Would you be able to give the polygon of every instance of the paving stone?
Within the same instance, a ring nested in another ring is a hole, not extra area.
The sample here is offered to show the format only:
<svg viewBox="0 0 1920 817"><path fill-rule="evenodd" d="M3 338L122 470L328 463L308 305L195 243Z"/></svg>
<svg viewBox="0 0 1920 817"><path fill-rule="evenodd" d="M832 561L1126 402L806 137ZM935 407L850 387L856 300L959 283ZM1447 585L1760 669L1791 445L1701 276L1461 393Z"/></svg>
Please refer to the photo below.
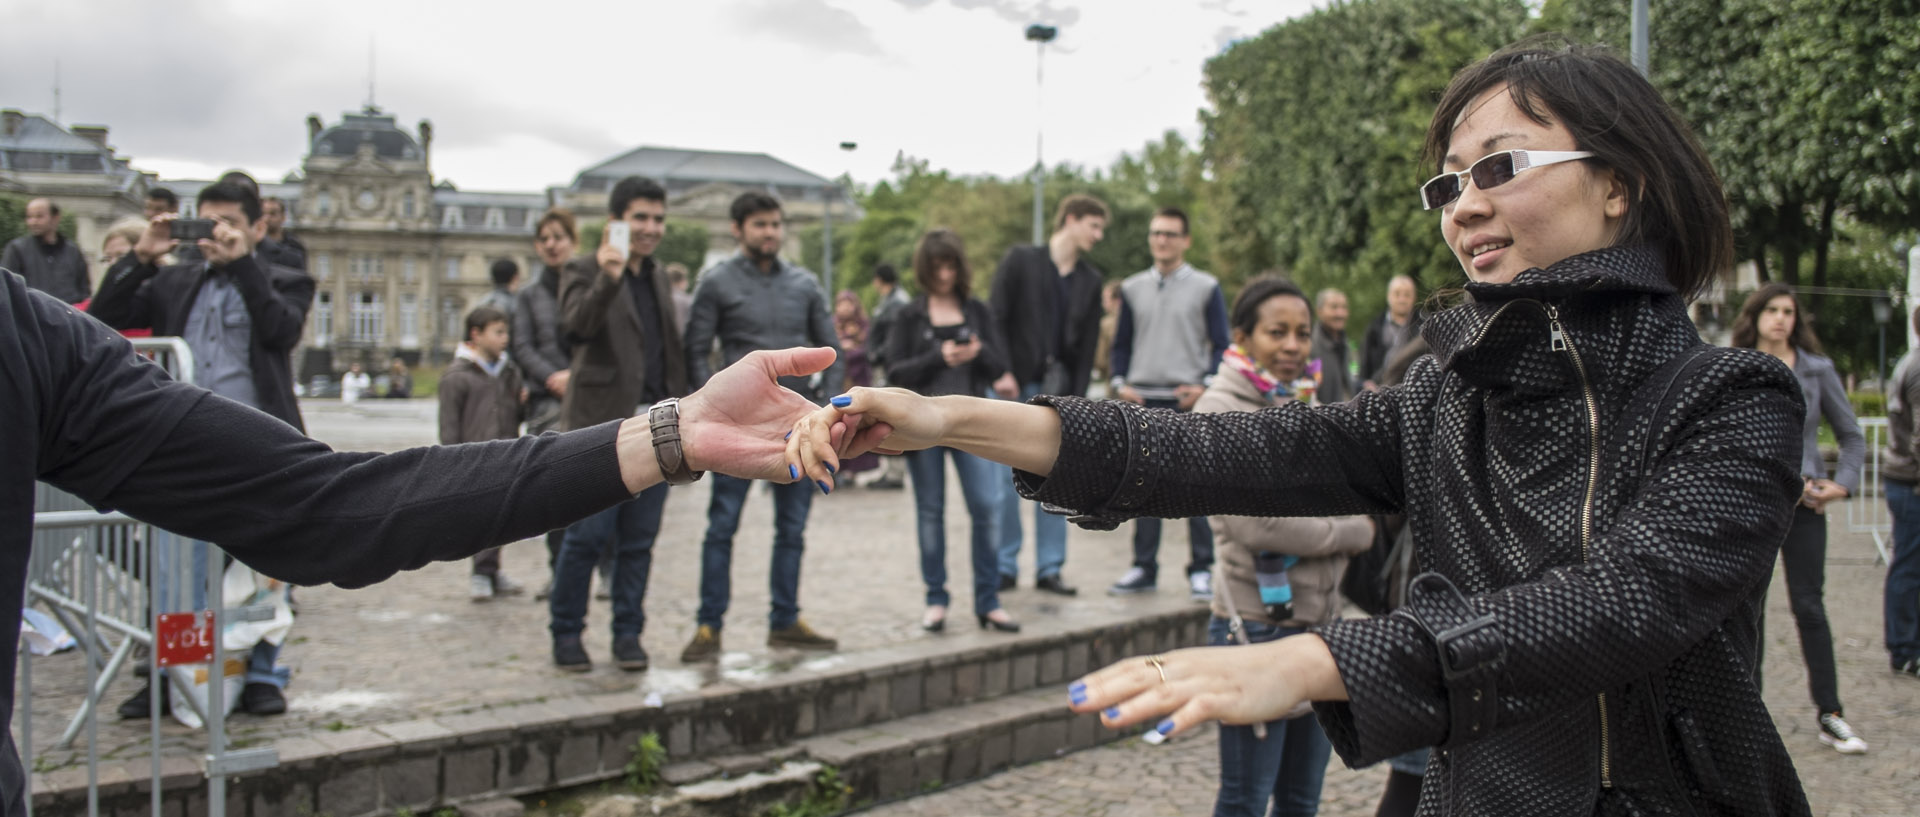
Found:
<svg viewBox="0 0 1920 817"><path fill-rule="evenodd" d="M726 755L710 758L709 762L718 768L726 777L738 777L753 773L771 770L777 765L764 755L740 754L738 755Z"/></svg>
<svg viewBox="0 0 1920 817"><path fill-rule="evenodd" d="M379 804L379 789L375 766L366 765L341 770L340 773L318 781L315 788L317 803L314 812L347 817L372 813Z"/></svg>
<svg viewBox="0 0 1920 817"><path fill-rule="evenodd" d="M522 817L526 812L525 806L517 800L510 798L497 798L461 804L458 808L459 817Z"/></svg>
<svg viewBox="0 0 1920 817"><path fill-rule="evenodd" d="M674 786L681 786L721 774L720 766L705 761L694 760L666 765L661 771L661 778L664 783Z"/></svg>
<svg viewBox="0 0 1920 817"><path fill-rule="evenodd" d="M418 811L436 802L440 793L440 770L441 760L438 754L420 755L403 755L376 767L375 771L381 806L390 809L408 808Z"/></svg>

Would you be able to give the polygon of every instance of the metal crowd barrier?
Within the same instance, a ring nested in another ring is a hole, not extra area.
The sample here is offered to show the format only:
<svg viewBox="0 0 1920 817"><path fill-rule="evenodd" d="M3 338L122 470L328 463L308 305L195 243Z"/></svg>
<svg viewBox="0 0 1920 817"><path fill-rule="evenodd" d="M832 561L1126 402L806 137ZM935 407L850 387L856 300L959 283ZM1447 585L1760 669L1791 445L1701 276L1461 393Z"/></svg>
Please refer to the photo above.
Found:
<svg viewBox="0 0 1920 817"><path fill-rule="evenodd" d="M1880 474L1883 454L1887 444L1887 417L1860 417L1858 421L1866 441L1867 452L1858 496L1845 503L1847 510L1847 522L1849 533L1871 533L1878 555L1878 565L1888 565L1890 560L1889 543L1891 535L1891 521Z"/></svg>
<svg viewBox="0 0 1920 817"><path fill-rule="evenodd" d="M162 632L162 613L208 610L212 615L189 618L212 633L205 707L188 695L178 696L205 724L208 748L204 757L209 815L225 817L227 776L277 765L277 752L271 747L230 752L226 746L224 679L228 662L219 635L227 622L272 617L271 609L224 609L224 556L217 548L162 531L118 513L98 513L77 498L42 483L36 486L34 533L25 604L40 607L73 636L84 658L85 697L51 747L68 750L85 730L87 771L87 814L99 815L99 706L108 688L144 647L149 675L149 753L151 761L150 807L156 815L162 810L161 729L163 685L157 680L167 673L155 635ZM36 758L32 651L24 648L19 651L21 758L27 771L26 813L33 814L32 772ZM134 347L181 381L191 382L192 354L181 338L133 338Z"/></svg>

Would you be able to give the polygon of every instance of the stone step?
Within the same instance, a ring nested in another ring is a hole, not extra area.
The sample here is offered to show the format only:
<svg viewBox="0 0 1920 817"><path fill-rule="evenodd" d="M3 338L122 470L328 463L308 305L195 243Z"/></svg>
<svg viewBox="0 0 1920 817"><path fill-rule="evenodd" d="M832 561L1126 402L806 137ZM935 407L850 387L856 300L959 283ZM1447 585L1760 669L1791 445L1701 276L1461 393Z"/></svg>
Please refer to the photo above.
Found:
<svg viewBox="0 0 1920 817"><path fill-rule="evenodd" d="M320 732L276 742L281 765L229 780L227 815L240 817L309 813L345 817L384 817L407 809L415 813L500 797L533 795L622 780L636 745L648 734L656 735L675 778L698 779L702 763L734 776L779 773L796 760L796 750L833 767L864 745L875 746L886 775L859 764L846 771L859 799L890 798L911 792L890 782L894 772L938 764L941 775L913 775L912 787L947 778L947 764L976 776L1073 745L1084 746L1105 731L1089 720L1078 743L1066 739L1065 683L1120 658L1204 644L1207 608L1189 603L1131 601L1073 621L1029 623L1027 632L1009 636L949 636L896 647L798 660L782 666L733 668L681 691L651 691L645 682L629 692L563 697L379 726ZM148 814L148 761L142 757L100 769L101 815ZM196 758L166 756L162 783L166 813L206 814L206 785ZM84 769L36 775L33 798L36 815L82 814L87 810ZM982 758L912 759L937 751L915 736L966 734L970 718L999 729L990 753L983 734L975 744ZM650 682L696 671L657 667L643 678ZM1018 750L1009 719L1030 718ZM913 748L904 761L897 750L902 741Z"/></svg>
<svg viewBox="0 0 1920 817"><path fill-rule="evenodd" d="M774 766L724 771L718 763L697 761L669 766L667 780L696 774L706 777L647 795L584 796L576 802L592 817L710 817L764 813L777 804L802 813L824 813L888 802L975 780L1013 767L1064 755L1137 733L1107 730L1094 715L1076 715L1067 710L1064 690L1037 689L970 704L838 731L803 740L793 745L801 754ZM815 812L799 809L810 800Z"/></svg>

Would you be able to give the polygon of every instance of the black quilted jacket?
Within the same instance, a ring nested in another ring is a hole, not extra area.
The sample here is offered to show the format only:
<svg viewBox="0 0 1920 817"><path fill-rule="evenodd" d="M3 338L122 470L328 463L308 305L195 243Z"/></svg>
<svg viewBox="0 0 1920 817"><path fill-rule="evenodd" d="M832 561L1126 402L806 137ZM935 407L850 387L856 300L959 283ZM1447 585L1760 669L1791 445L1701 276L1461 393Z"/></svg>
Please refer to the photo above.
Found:
<svg viewBox="0 0 1920 817"><path fill-rule="evenodd" d="M1468 285L1474 302L1433 316L1422 331L1435 353L1414 365L1403 386L1311 410L1297 404L1250 414L1182 414L1051 397L1064 422L1061 454L1050 479L1018 475L1026 496L1083 513L1082 525L1104 527L1133 516L1408 514L1423 570L1406 607L1389 617L1341 621L1320 629L1339 667L1351 701L1317 706L1321 720L1343 760L1357 767L1421 746L1434 745L1420 815L1760 815L1809 813L1792 764L1752 681L1759 601L1797 496L1801 398L1792 373L1772 357L1746 350L1722 350L1668 388L1641 389L1665 362L1701 343L1651 249L1617 248L1577 256L1501 285Z"/></svg>

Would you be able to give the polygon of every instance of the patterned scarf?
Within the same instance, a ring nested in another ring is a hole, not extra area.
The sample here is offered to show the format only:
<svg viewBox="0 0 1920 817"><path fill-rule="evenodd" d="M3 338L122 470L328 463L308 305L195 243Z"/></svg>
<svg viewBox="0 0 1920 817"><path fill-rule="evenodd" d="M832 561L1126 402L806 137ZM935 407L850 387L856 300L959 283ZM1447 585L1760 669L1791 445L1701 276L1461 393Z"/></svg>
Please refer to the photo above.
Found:
<svg viewBox="0 0 1920 817"><path fill-rule="evenodd" d="M1297 396L1296 389L1305 384L1317 385L1321 369L1319 359L1309 361L1304 376L1293 384L1282 383L1273 375L1257 364L1236 344L1228 347L1223 354L1222 363L1250 381L1264 396L1273 401Z"/></svg>

